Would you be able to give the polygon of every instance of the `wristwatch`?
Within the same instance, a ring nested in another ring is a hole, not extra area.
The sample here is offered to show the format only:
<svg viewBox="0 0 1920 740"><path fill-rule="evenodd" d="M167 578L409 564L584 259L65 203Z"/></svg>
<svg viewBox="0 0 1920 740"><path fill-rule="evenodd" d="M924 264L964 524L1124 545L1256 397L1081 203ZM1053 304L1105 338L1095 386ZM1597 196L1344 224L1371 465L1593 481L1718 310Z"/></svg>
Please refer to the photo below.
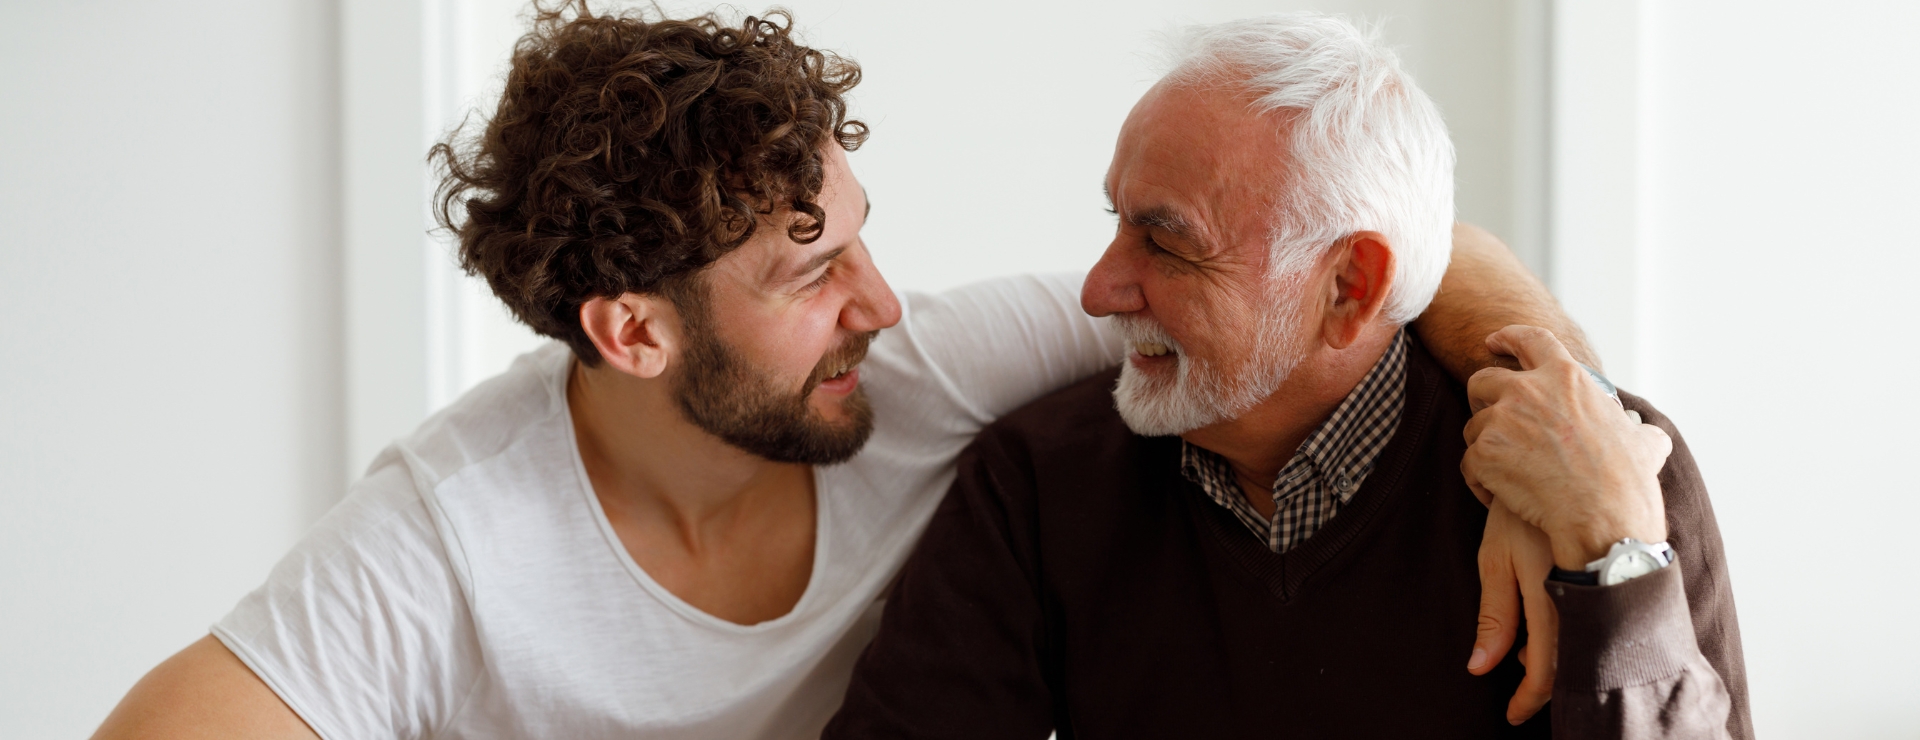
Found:
<svg viewBox="0 0 1920 740"><path fill-rule="evenodd" d="M1617 388L1612 382L1596 369L1581 362L1580 365L1589 375L1616 404L1623 404L1618 394Z"/></svg>
<svg viewBox="0 0 1920 740"><path fill-rule="evenodd" d="M1631 538L1624 538L1612 545L1607 555L1586 564L1584 571L1570 571L1554 568L1550 575L1551 580L1582 585L1612 586L1654 572L1670 565L1675 560L1672 548L1665 542L1650 544Z"/></svg>
<svg viewBox="0 0 1920 740"><path fill-rule="evenodd" d="M1636 423L1641 423L1642 419L1638 411L1624 410L1624 404L1619 395L1617 387L1605 376L1593 367L1581 363L1580 365L1611 399Z"/></svg>

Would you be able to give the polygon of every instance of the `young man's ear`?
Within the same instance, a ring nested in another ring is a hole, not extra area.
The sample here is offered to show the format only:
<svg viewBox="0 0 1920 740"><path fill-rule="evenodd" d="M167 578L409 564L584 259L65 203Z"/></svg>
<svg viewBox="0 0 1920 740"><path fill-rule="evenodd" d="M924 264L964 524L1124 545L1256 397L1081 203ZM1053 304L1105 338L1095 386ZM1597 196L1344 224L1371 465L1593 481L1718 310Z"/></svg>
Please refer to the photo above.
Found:
<svg viewBox="0 0 1920 740"><path fill-rule="evenodd" d="M669 301L659 296L627 293L614 298L593 297L580 306L579 317L583 329L608 366L638 378L656 378L668 367L669 358L681 350L679 317Z"/></svg>
<svg viewBox="0 0 1920 740"><path fill-rule="evenodd" d="M1352 235L1335 248L1331 289L1333 293L1323 329L1326 342L1335 349L1343 349L1353 343L1366 328L1378 320L1393 282L1395 263L1394 251L1382 233L1362 230Z"/></svg>

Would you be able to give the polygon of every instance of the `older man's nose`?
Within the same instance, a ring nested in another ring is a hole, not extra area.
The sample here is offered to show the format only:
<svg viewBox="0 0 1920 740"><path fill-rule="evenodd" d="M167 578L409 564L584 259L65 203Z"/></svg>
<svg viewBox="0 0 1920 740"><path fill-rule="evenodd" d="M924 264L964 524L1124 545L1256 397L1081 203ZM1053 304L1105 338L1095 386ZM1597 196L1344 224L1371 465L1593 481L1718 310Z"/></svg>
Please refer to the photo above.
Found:
<svg viewBox="0 0 1920 740"><path fill-rule="evenodd" d="M1095 317L1142 310L1146 305L1137 277L1136 267L1129 258L1117 239L1090 270L1084 283L1081 298L1083 310Z"/></svg>

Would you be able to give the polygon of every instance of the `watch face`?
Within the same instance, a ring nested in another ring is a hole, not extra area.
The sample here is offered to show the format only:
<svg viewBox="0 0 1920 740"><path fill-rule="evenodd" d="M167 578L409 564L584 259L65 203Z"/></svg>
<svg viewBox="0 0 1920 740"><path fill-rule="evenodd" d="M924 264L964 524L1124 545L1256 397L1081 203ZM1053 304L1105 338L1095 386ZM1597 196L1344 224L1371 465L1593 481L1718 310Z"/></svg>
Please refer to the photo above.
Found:
<svg viewBox="0 0 1920 740"><path fill-rule="evenodd" d="M1662 566L1650 552L1634 551L1625 554L1609 563L1602 574L1601 579L1602 585L1614 585L1652 572Z"/></svg>

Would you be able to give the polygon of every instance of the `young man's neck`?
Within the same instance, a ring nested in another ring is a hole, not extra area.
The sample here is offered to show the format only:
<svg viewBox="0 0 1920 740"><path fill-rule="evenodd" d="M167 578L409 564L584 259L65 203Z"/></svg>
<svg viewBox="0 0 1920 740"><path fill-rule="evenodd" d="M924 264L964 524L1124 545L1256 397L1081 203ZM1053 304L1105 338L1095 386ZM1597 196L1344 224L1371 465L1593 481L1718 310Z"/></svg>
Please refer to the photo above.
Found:
<svg viewBox="0 0 1920 740"><path fill-rule="evenodd" d="M744 508L760 505L765 497L811 493L812 467L802 464L776 463L741 450L687 421L675 403L665 379L639 379L607 367L594 368L575 362L567 386L569 408L582 460L602 505L671 522L697 551L706 534L725 525Z"/></svg>
<svg viewBox="0 0 1920 740"><path fill-rule="evenodd" d="M589 368L576 361L570 374L567 393L577 444L595 496L627 554L653 580L686 603L714 617L739 624L756 624L786 615L799 602L811 578L817 519L811 466L771 462L738 449L686 421L664 381L637 378L609 368Z"/></svg>
<svg viewBox="0 0 1920 740"><path fill-rule="evenodd" d="M1370 372L1389 347L1400 328L1383 323L1370 327L1345 348L1335 349L1316 338L1309 351L1275 392L1240 417L1182 434L1185 440L1222 456L1231 464L1243 487L1251 491L1269 491L1280 470L1291 460L1302 443L1319 427ZM1249 496L1263 514L1272 505L1270 499L1260 496Z"/></svg>

